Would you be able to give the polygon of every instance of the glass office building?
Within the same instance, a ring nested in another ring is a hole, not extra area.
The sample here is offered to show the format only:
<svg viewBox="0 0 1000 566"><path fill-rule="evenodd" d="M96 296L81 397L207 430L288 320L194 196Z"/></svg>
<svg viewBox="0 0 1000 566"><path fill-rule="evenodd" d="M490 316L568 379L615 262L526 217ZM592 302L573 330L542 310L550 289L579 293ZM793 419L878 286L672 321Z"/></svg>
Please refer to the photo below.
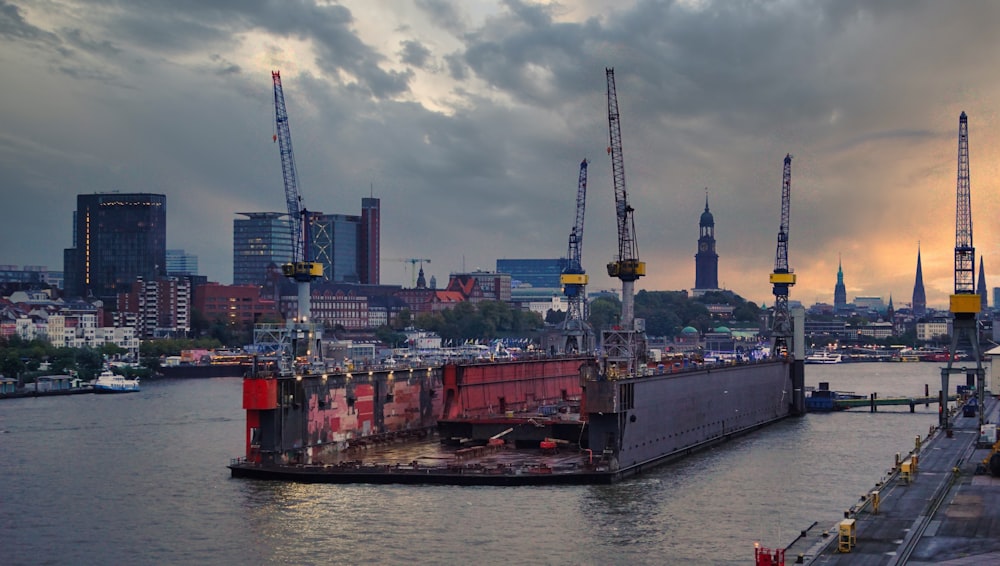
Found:
<svg viewBox="0 0 1000 566"><path fill-rule="evenodd" d="M291 229L287 214L274 212L248 212L236 214L246 217L234 219L233 238L233 285L262 285L267 281L269 267L276 265L280 274L280 266L292 260L292 240Z"/></svg>
<svg viewBox="0 0 1000 566"><path fill-rule="evenodd" d="M117 293L129 291L137 276L152 280L166 275L166 196L161 194L137 193L97 193L78 195L73 221L73 247L64 250L64 272L67 297L93 297L103 300L106 305L116 305Z"/></svg>

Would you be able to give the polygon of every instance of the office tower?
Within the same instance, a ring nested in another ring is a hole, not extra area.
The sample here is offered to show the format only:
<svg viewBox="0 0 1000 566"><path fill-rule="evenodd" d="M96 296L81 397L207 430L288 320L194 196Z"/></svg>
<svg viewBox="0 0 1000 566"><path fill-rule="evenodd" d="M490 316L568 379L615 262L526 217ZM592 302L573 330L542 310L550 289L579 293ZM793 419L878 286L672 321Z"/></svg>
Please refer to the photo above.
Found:
<svg viewBox="0 0 1000 566"><path fill-rule="evenodd" d="M161 194L137 193L96 193L77 195L77 208L74 213L73 246L64 250L64 273L67 297L93 297L103 300L107 306L115 305L118 292L127 292L137 277L153 280L166 274L166 196Z"/></svg>

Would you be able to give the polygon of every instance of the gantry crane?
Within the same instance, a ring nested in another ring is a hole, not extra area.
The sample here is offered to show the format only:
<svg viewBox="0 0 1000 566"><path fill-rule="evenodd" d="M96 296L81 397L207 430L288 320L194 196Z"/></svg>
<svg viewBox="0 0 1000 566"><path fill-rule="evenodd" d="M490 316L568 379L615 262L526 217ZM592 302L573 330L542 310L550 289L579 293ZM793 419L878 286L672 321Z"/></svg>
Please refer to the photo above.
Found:
<svg viewBox="0 0 1000 566"><path fill-rule="evenodd" d="M774 270L770 276L770 280L775 298L772 329L772 357L787 357L789 344L792 337L792 326L788 303L789 288L795 284L796 278L788 263L788 243L790 212L791 171L791 155L787 153L784 159L781 205L781 214L779 230L777 237L777 245Z"/></svg>
<svg viewBox="0 0 1000 566"><path fill-rule="evenodd" d="M977 316L981 309L981 299L975 290L975 253L972 224L970 171L967 115L963 110L959 119L956 216L956 239L954 251L954 293L950 297L950 311L953 316L953 329L947 365L942 371L941 410L939 414L939 424L946 429L950 427L946 407L950 373L966 373L968 386L975 386L979 399L978 410L980 425L984 423L983 406L984 372L981 359L977 323ZM964 368L953 370L952 365L961 341L968 341L976 366L975 373Z"/></svg>
<svg viewBox="0 0 1000 566"><path fill-rule="evenodd" d="M567 314L562 326L564 340L563 351L567 353L578 352L588 352L592 350L592 333L588 322L588 306L586 292L588 277L582 265L582 250L587 183L588 160L584 159L580 164L577 191L575 221L568 240L567 264L559 278L568 303Z"/></svg>
<svg viewBox="0 0 1000 566"><path fill-rule="evenodd" d="M298 290L298 308L297 321L304 323L310 319L310 281L323 275L323 265L309 260L309 212L304 208L300 208L301 202L297 184L297 171L295 165L288 119L279 71L272 71L275 110L276 132L273 138L279 145L286 200L292 239L292 256L290 262L282 266L282 273L297 282Z"/></svg>
<svg viewBox="0 0 1000 566"><path fill-rule="evenodd" d="M635 234L633 208L628 204L622 146L619 112L613 68L606 68L609 132L610 145L607 152L611 155L618 230L618 256L607 267L608 275L622 280L622 309L619 327L602 333L602 342L608 366L614 365L614 373L618 375L635 375L646 354L644 321L636 320L634 316L634 282L645 275L646 265L638 259L638 250Z"/></svg>

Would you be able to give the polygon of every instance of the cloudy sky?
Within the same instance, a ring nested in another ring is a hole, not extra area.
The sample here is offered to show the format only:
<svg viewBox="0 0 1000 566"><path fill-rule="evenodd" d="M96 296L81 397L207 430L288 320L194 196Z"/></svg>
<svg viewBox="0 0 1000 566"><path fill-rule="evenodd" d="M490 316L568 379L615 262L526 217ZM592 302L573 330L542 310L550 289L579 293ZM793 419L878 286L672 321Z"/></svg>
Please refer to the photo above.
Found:
<svg viewBox="0 0 1000 566"><path fill-rule="evenodd" d="M274 121L271 70L281 70L303 201L310 210L359 215L361 199L372 193L382 201L382 281L410 284L409 264L393 258L430 258L425 270L443 285L450 271L495 268L495 259L563 257L574 216L579 162L590 159L583 256L594 289L619 287L604 271L617 249L608 136L605 67L615 68L629 197L635 211L636 237L649 272L636 289L671 290L692 288L699 217L708 194L718 239L720 285L757 302L773 303L767 277L774 265L784 155L793 157L789 263L799 276L792 300L832 303L838 260L842 259L848 296L892 296L897 307L910 303L919 242L929 304L945 308L953 284L958 116L964 109L969 117L974 244L984 259L988 286L1000 286L998 170L1000 159L1000 79L994 69L1000 58L1000 2L693 0L689 1L367 0L349 1L225 0L0 0L0 263L62 268L62 250L72 244L71 220L77 194L108 191L164 193L167 197L168 245L198 255L202 273L224 284L232 281L232 223L237 211L284 211L285 203Z"/></svg>

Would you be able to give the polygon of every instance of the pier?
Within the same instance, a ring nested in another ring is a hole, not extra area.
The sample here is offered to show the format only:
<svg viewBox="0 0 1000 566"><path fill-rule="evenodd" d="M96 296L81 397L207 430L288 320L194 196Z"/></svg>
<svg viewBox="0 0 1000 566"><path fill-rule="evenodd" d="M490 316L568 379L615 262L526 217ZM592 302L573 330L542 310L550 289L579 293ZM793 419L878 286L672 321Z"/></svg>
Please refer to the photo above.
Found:
<svg viewBox="0 0 1000 566"><path fill-rule="evenodd" d="M941 401L939 396L908 397L887 397L881 398L876 394L872 393L868 398L838 398L832 401L836 410L863 407L868 407L871 412L877 412L879 406L908 406L913 413L916 405L924 405L937 404ZM959 395L952 395L947 398L950 403L959 400Z"/></svg>
<svg viewBox="0 0 1000 566"><path fill-rule="evenodd" d="M887 478L879 482L854 505L840 516L817 522L807 528L788 546L765 556L761 552L756 564L888 565L911 564L946 564L951 565L1000 564L1000 478L989 476L982 463L994 452L992 445L980 443L979 416L964 416L957 411L949 416L952 426L948 430L933 428L924 441L917 439L914 450L896 462ZM986 423L997 423L1000 406L995 398L988 398L984 406ZM773 556L782 558L780 562L765 562Z"/></svg>

